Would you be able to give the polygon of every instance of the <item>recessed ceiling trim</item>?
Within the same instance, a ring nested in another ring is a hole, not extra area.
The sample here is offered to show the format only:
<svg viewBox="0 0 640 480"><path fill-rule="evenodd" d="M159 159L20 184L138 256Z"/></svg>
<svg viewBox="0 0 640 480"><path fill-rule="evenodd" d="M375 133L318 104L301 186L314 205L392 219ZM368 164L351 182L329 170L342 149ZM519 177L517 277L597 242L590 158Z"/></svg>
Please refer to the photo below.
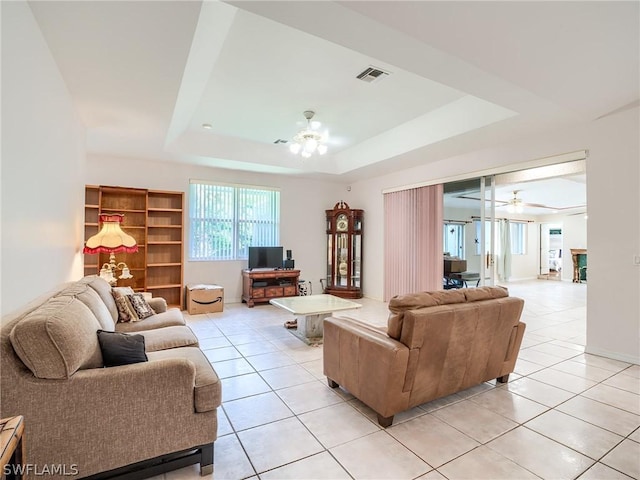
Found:
<svg viewBox="0 0 640 480"><path fill-rule="evenodd" d="M485 176L511 173L523 170L539 167L581 160L585 160L588 156L588 150L578 150L580 151L569 152L552 156L540 158L516 164L504 165L488 169L442 178L406 185L386 188L382 190L382 194L396 192L411 189L469 179Z"/></svg>
<svg viewBox="0 0 640 480"><path fill-rule="evenodd" d="M507 185L551 178L561 177L571 175L586 173L586 160L579 160L567 163L560 163L534 168L523 170L519 170L495 176L495 181L496 186L503 185Z"/></svg>

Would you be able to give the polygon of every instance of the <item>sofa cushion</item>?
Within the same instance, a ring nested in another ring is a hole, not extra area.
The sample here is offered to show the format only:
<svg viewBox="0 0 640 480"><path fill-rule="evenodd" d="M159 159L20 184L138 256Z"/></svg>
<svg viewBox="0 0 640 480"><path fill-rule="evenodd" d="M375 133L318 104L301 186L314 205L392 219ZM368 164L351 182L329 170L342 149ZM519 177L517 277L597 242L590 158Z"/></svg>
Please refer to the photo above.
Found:
<svg viewBox="0 0 640 480"><path fill-rule="evenodd" d="M116 331L129 332L135 332L160 328L171 326L176 326L185 325L185 320L180 310L176 308L169 308L166 312L158 313L141 321L124 323L118 322L116 325Z"/></svg>
<svg viewBox="0 0 640 480"><path fill-rule="evenodd" d="M10 339L15 352L37 378L60 379L69 378L79 369L102 367L102 358L96 332L101 326L89 308L77 298L70 296L59 296L51 299L19 321L11 331Z"/></svg>
<svg viewBox="0 0 640 480"><path fill-rule="evenodd" d="M389 302L389 307L390 313L387 324L387 334L392 338L399 340L401 335L404 313L405 311L439 305L430 292L417 292L412 294L398 295L394 296Z"/></svg>
<svg viewBox="0 0 640 480"><path fill-rule="evenodd" d="M498 298L508 297L508 289L504 287L496 286L484 286L486 287L469 288L465 289L461 289L465 295L467 301L472 302L484 300L488 300Z"/></svg>
<svg viewBox="0 0 640 480"><path fill-rule="evenodd" d="M158 351L173 348L188 346L198 346L198 342L197 338L189 327L185 326L169 326L169 327L140 331L139 334L143 335L145 339L145 350L148 352Z"/></svg>
<svg viewBox="0 0 640 480"><path fill-rule="evenodd" d="M389 302L389 310L394 313L421 308L439 305L433 296L433 292L418 292L402 295L395 295Z"/></svg>
<svg viewBox="0 0 640 480"><path fill-rule="evenodd" d="M114 331L115 327L115 323L107 307L97 292L86 283L79 282L75 282L61 291L57 296L73 296L77 298L88 307L95 316L100 324L103 330L110 331Z"/></svg>
<svg viewBox="0 0 640 480"><path fill-rule="evenodd" d="M432 297L436 301L438 305L445 305L463 303L467 301L466 297L462 289L452 289L450 290L444 290L431 292Z"/></svg>
<svg viewBox="0 0 640 480"><path fill-rule="evenodd" d="M200 349L196 347L184 347L152 352L146 354L151 362L169 358L183 358L192 362L195 366L196 370L194 392L194 404L196 412L204 412L216 409L221 403L221 382L215 371L206 357Z"/></svg>
<svg viewBox="0 0 640 480"><path fill-rule="evenodd" d="M144 336L137 334L128 334L117 332L98 330L97 334L105 367L109 367L139 363L148 361L145 351L145 340Z"/></svg>
<svg viewBox="0 0 640 480"><path fill-rule="evenodd" d="M87 276L79 281L87 284L97 292L105 304L111 315L114 323L118 321L118 312L115 301L111 292L111 288L110 284L99 276Z"/></svg>

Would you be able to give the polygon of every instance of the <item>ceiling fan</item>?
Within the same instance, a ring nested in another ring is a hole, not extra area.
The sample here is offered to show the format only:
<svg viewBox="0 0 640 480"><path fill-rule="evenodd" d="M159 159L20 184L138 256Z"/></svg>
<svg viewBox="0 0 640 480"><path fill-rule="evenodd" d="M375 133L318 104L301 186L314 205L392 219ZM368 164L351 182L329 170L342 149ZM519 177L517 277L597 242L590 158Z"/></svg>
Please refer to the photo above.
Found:
<svg viewBox="0 0 640 480"><path fill-rule="evenodd" d="M508 201L506 205L508 213L522 213L524 210L524 205L521 199L517 197L519 190L513 190L513 198Z"/></svg>
<svg viewBox="0 0 640 480"><path fill-rule="evenodd" d="M513 190L513 198L507 201L498 201L502 203L501 207L502 206L506 206L509 213L523 213L524 207L548 209L552 208L546 205L534 203L526 203L517 195L523 190Z"/></svg>

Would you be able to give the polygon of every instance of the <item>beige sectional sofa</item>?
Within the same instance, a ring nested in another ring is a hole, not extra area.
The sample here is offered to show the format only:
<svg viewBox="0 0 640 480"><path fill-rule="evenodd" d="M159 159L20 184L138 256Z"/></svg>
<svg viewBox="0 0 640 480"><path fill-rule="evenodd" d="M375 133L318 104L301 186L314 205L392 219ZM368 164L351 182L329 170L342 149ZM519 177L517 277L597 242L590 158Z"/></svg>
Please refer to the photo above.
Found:
<svg viewBox="0 0 640 480"><path fill-rule="evenodd" d="M91 276L63 286L3 319L0 331L0 417L24 415L27 462L34 466L28 476L33 478L44 469L54 472L53 478L76 472L78 477L96 476L103 477L126 473L133 479L199 462L202 475L213 471L213 444L217 435L217 409L221 402L221 383L215 371L198 346L197 338L186 324L179 308L168 309L163 298L153 298L149 303L157 314L137 322L117 323L118 314L110 285L99 277ZM138 333L144 336L147 362L104 368L97 330Z"/></svg>
<svg viewBox="0 0 640 480"><path fill-rule="evenodd" d="M515 366L526 325L519 321L524 303L521 298L509 297L507 289L499 287L482 287L454 290L418 293L393 297L389 303L390 313L386 332L347 317L332 317L324 320L324 372L331 387L342 386L377 413L379 424L385 427L391 425L395 414L438 398L452 394L493 379L506 383Z"/></svg>

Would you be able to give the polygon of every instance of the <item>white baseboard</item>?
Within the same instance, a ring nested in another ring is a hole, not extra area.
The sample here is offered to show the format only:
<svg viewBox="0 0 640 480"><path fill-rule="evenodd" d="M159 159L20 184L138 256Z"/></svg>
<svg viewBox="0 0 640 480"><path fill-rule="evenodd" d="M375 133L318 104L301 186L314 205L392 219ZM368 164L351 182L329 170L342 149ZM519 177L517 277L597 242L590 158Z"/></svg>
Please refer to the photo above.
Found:
<svg viewBox="0 0 640 480"><path fill-rule="evenodd" d="M623 354L619 352L613 352L602 349L586 346L585 349L585 353L586 353L616 360L637 365L640 365L640 357L636 357L629 355Z"/></svg>

